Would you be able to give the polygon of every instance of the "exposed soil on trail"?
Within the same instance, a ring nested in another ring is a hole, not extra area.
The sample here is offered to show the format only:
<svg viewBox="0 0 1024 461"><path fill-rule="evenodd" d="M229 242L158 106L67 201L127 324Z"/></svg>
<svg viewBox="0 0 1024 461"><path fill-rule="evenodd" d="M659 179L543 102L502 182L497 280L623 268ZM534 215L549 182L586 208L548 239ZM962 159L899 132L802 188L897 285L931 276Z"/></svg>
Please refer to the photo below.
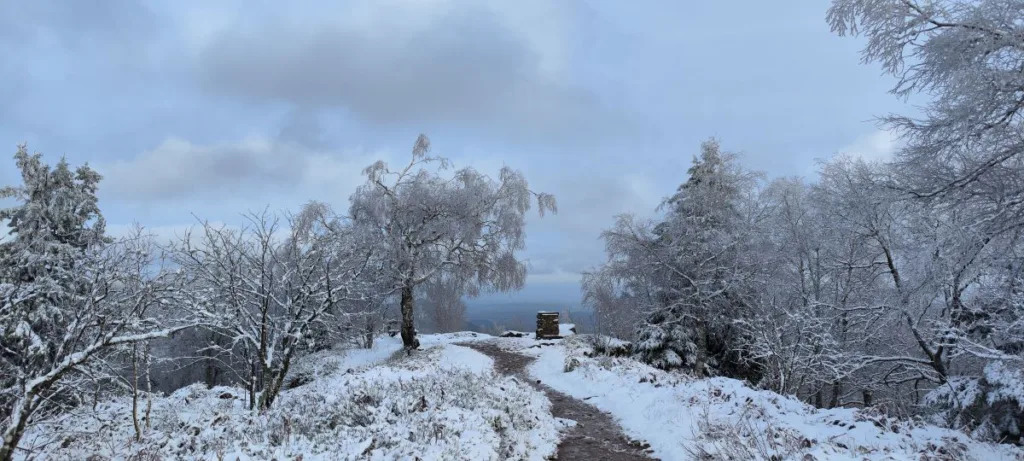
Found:
<svg viewBox="0 0 1024 461"><path fill-rule="evenodd" d="M631 440L625 436L610 415L580 400L554 390L527 375L525 368L534 358L504 350L492 343L480 342L458 344L476 350L492 358L497 372L508 375L529 383L546 394L552 404L552 414L556 417L576 421L576 425L565 429L557 451L557 461L647 461L654 460L645 451L649 446L641 442Z"/></svg>

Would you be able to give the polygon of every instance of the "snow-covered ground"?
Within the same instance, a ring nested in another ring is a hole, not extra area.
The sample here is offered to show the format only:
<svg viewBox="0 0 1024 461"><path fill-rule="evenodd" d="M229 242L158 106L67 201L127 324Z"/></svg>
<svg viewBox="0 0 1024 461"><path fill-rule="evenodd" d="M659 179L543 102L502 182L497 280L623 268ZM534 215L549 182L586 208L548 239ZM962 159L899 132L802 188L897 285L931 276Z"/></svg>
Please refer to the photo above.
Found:
<svg viewBox="0 0 1024 461"><path fill-rule="evenodd" d="M961 433L928 425L893 420L881 415L849 409L818 410L797 400L769 392L751 389L739 381L725 378L695 379L654 369L631 359L602 356L586 357L590 349L582 337L560 340L556 346L536 348L520 341L521 352L538 357L529 370L532 375L556 390L584 400L613 415L630 437L647 441L657 457L667 460L708 459L922 460L1024 460L1024 451L1010 446L975 442Z"/></svg>
<svg viewBox="0 0 1024 461"><path fill-rule="evenodd" d="M1024 460L1024 452L1014 447L976 442L958 432L850 409L818 410L791 398L749 388L739 381L721 378L699 380L654 369L628 358L590 357L587 337L537 341L531 338L496 338L472 332L421 336L422 351L406 357L397 338L381 338L371 350L320 353L299 361L293 374L307 383L284 392L271 411L257 415L247 409L242 389L194 385L154 401L152 428L136 443L130 416L130 399L101 402L96 411L85 409L53 425L33 429L25 440L38 459L85 459L95 454L102 459L257 459L350 460L435 459L456 460L543 459L555 453L559 428L571 423L554 419L545 395L520 382L493 374L493 360L456 342L494 341L504 348L537 357L528 372L548 386L585 401L613 415L631 438L648 441L656 457L665 460L710 459L768 459L827 460Z"/></svg>
<svg viewBox="0 0 1024 461"><path fill-rule="evenodd" d="M101 459L268 459L339 460L445 459L499 460L510 459L541 460L555 452L560 424L550 415L550 404L542 394L527 385L493 374L491 359L473 350L449 344L460 339L457 334L424 339L424 350L407 358L395 338L382 338L372 350L356 350L345 353L321 353L301 361L295 371L312 381L285 392L266 414L255 414L246 408L244 391L234 388L193 385L154 401L152 427L140 442L134 442L129 398L102 402L95 411L85 410L54 425L33 429L26 439L27 445L46 444L32 449L39 459L85 459L94 454Z"/></svg>

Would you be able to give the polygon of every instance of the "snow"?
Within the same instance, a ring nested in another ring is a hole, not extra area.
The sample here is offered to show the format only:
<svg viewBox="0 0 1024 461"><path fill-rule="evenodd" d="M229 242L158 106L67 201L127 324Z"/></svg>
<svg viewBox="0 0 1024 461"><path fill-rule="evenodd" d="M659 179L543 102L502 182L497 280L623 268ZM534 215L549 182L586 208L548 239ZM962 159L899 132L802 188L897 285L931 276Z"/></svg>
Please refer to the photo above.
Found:
<svg viewBox="0 0 1024 461"><path fill-rule="evenodd" d="M572 330L576 326L573 324L560 323L559 326L559 336L563 336L563 337L572 335L576 334Z"/></svg>
<svg viewBox="0 0 1024 461"><path fill-rule="evenodd" d="M807 453L820 460L860 460L929 459L923 456L939 456L943 453L964 453L963 459L991 460L1024 459L1024 451L1008 446L977 442L958 432L937 427L894 420L881 415L850 409L818 410L797 400L770 392L751 389L740 381L725 378L697 379L652 368L628 358L587 357L588 348L583 340L572 338L562 341L563 347L530 348L521 352L538 357L529 369L530 374L556 390L586 401L611 414L630 437L650 443L654 456L663 459L688 459L706 453L713 458L732 456L744 459L766 459L776 454L783 459L801 459ZM572 371L566 372L568 362L573 362Z"/></svg>
<svg viewBox="0 0 1024 461"><path fill-rule="evenodd" d="M441 367L452 369L462 369L470 372L479 374L488 372L492 370L494 364L492 359L480 353L466 347L454 346L443 347L441 357L438 363Z"/></svg>
<svg viewBox="0 0 1024 461"><path fill-rule="evenodd" d="M448 333L425 335L418 336L422 347L434 346L434 345L487 340L491 340L495 338L490 335L473 332L458 332L454 333Z"/></svg>
<svg viewBox="0 0 1024 461"><path fill-rule="evenodd" d="M994 388L988 397L988 404L994 404L1000 401L1014 402L1024 410L1024 370L1008 367L1000 362L994 362L985 367L984 372L984 376L987 382Z"/></svg>
<svg viewBox="0 0 1024 461"><path fill-rule="evenodd" d="M398 351L402 349L402 342L400 337L383 336L375 339L372 348L368 349L353 349L345 351L344 362L348 367L353 368L361 367L380 363Z"/></svg>
<svg viewBox="0 0 1024 461"><path fill-rule="evenodd" d="M84 459L96 453L105 459L153 458L166 459L292 459L301 454L304 460L376 460L409 459L496 460L503 459L542 460L555 453L560 431L577 423L552 416L548 399L526 384L494 373L492 359L458 343L486 340L536 358L528 372L547 386L590 403L611 414L630 438L646 441L659 459L780 459L877 460L932 459L1001 460L1024 459L1021 448L978 442L958 432L917 422L892 419L877 413L847 409L819 410L792 398L747 387L743 382L725 378L698 379L655 369L627 357L590 356L589 335L539 341L532 338L497 338L472 332L420 336L422 349L410 355L403 352L400 338L380 337L369 350L324 351L298 360L293 375L307 384L284 390L272 409L262 414L249 411L243 389L194 385L153 401L152 429L135 442L128 397L100 402L95 412L87 408L48 425L31 428L24 441L39 459ZM1008 379L1017 376L990 370Z"/></svg>
<svg viewBox="0 0 1024 461"><path fill-rule="evenodd" d="M51 441L48 445L31 447L47 459L84 459L94 454L113 459L153 457L161 459L294 459L301 454L304 460L472 459L477 460L523 459L540 461L554 453L562 423L551 417L549 400L527 385L493 373L491 359L473 350L452 344L469 338L457 335L422 338L423 349L409 356L401 352L400 339L383 337L375 342L373 349L316 353L296 363L295 374L313 378L306 384L283 391L274 406L262 415L247 410L245 390L226 387L207 389L201 385L188 386L153 402L152 430L136 443L130 417L131 400L123 397L99 403L96 410L69 415L55 424L33 428L24 441Z"/></svg>

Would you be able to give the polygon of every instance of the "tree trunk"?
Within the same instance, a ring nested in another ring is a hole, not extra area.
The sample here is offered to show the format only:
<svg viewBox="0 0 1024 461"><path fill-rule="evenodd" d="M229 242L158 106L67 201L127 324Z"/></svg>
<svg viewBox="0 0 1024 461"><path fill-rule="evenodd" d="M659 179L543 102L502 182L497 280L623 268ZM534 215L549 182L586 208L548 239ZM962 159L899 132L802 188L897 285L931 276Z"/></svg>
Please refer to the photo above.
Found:
<svg viewBox="0 0 1024 461"><path fill-rule="evenodd" d="M2 445L0 445L0 461L9 461L13 460L13 456L16 445L20 440L20 434L13 434L5 436Z"/></svg>
<svg viewBox="0 0 1024 461"><path fill-rule="evenodd" d="M220 384L220 365L217 361L217 351L221 350L224 346L223 340L221 335L217 333L211 333L210 342L218 348L208 347L203 353L205 365L205 381L208 388L212 388Z"/></svg>
<svg viewBox="0 0 1024 461"><path fill-rule="evenodd" d="M835 408L839 406L839 403L842 386L842 382L839 380L837 380L832 383L832 393L829 405L829 408Z"/></svg>
<svg viewBox="0 0 1024 461"><path fill-rule="evenodd" d="M3 436L2 444L0 444L0 461L13 461L14 454L27 426L28 419L34 411L32 401L34 397L31 393L23 396L23 400L19 401L12 410L11 417L13 420L5 430Z"/></svg>
<svg viewBox="0 0 1024 461"><path fill-rule="evenodd" d="M376 333L374 326L374 321L373 316L368 315L366 316L365 333L364 331L365 336L364 345L366 349L372 349L374 342L374 337ZM393 337L393 334L390 335Z"/></svg>
<svg viewBox="0 0 1024 461"><path fill-rule="evenodd" d="M708 376L707 369L708 346L707 337L707 323L704 319L703 314L697 319L696 349L695 366L696 370L695 371L698 377L703 377Z"/></svg>
<svg viewBox="0 0 1024 461"><path fill-rule="evenodd" d="M145 429L148 431L151 427L151 415L153 395L152 389L151 368L152 363L150 345L149 341L146 341L145 346L145 377L147 400L145 414Z"/></svg>
<svg viewBox="0 0 1024 461"><path fill-rule="evenodd" d="M131 356L132 364L132 380L131 384L132 396L132 421L135 434L135 441L138 442L141 438L141 427L139 421L139 398L138 379L139 375L138 370L138 346L137 343L132 345L132 352Z"/></svg>
<svg viewBox="0 0 1024 461"><path fill-rule="evenodd" d="M256 410L257 398L257 386L256 382L257 376L257 358L250 356L249 371L250 375L248 385L249 389L249 410Z"/></svg>
<svg viewBox="0 0 1024 461"><path fill-rule="evenodd" d="M402 319L401 334L404 345L406 349L415 349L419 347L419 342L416 336L414 325L414 308L413 287L411 283L407 283L402 287L401 300L401 309Z"/></svg>

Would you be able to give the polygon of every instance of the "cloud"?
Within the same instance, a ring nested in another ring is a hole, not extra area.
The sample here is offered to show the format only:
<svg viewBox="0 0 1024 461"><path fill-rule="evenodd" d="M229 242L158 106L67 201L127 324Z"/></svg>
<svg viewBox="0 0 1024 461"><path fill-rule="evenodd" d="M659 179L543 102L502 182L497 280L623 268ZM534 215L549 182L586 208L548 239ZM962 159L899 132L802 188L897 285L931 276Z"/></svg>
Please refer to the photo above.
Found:
<svg viewBox="0 0 1024 461"><path fill-rule="evenodd" d="M526 283L532 285L560 285L579 284L582 274L575 272L556 271L558 272L546 273L532 273L528 274Z"/></svg>
<svg viewBox="0 0 1024 461"><path fill-rule="evenodd" d="M117 197L152 200L157 198L170 200L210 192L235 190L245 184L260 184L272 187L292 185L300 181L305 171L305 153L261 138L253 138L237 143L208 146L197 145L183 139L169 138L157 147L134 158L99 167L106 178L105 187Z"/></svg>
<svg viewBox="0 0 1024 461"><path fill-rule="evenodd" d="M256 136L239 141L208 145L201 145L177 138L169 138L155 148L133 158L97 165L96 169L105 176L101 194L122 201L161 202L188 199L218 200L221 196L259 198L272 193L301 194L313 187L348 188L350 193L360 181L360 171L377 156L364 153L315 150L292 143L282 142Z"/></svg>
<svg viewBox="0 0 1024 461"><path fill-rule="evenodd" d="M145 219L150 210L159 210L144 224L164 242L196 223L190 221L191 213L239 224L239 213L271 202L271 210L291 209L310 199L326 200L342 211L347 205L347 198L363 180L360 170L379 158L395 166L408 159L404 143L397 143L396 150L371 150L358 147L331 149L303 145L299 143L257 136L234 141L204 144L173 137L132 158L96 165L97 170L105 176L101 189L101 200L111 199L123 209L135 209L130 213L121 213L126 219ZM604 249L598 233L612 224L615 215L628 212L650 217L662 197L673 189L641 173L591 168L583 175L570 175L543 162L543 156L517 159L488 152L484 149L452 149L446 138L436 138L436 153L451 157L457 167L473 167L494 176L504 164L523 170L534 189L555 194L559 201L560 213L539 219L534 209L527 220L528 249L522 256L530 261L530 285L562 286L574 293L581 272L605 260ZM109 228L111 234L122 235L131 227L124 225ZM125 220L111 220L121 225Z"/></svg>
<svg viewBox="0 0 1024 461"><path fill-rule="evenodd" d="M157 244L166 245L178 241L187 235L190 230L194 232L201 227L201 223L196 221L188 224L157 226L142 226L142 235L150 236ZM121 238L134 236L136 231L136 226L133 224L108 224L106 228L106 234L111 237L116 238ZM221 223L210 223L216 226L221 225Z"/></svg>
<svg viewBox="0 0 1024 461"><path fill-rule="evenodd" d="M46 0L30 2L5 2L0 5L0 41L11 41L22 44L37 40L53 40L66 47L82 47L98 42L109 44L125 42L124 37L131 35L142 37L151 33L158 17L138 2L123 0L96 2L79 2L69 3Z"/></svg>
<svg viewBox="0 0 1024 461"><path fill-rule="evenodd" d="M664 197L672 192L672 186L664 188L653 180L638 174L625 171L614 172L604 172L593 169L582 174L555 176L546 181L554 187L543 190L554 194L559 204L559 214L549 218L530 217L530 224L544 230L555 230L559 233L572 236L576 239L597 239L601 231L610 226L617 214L631 213L641 217L653 217L656 213L656 208Z"/></svg>
<svg viewBox="0 0 1024 461"><path fill-rule="evenodd" d="M601 116L608 113L593 93L577 86L565 66L564 45L559 34L558 11L547 5L546 16L527 14L531 8L507 8L498 3L489 5L468 1L391 1L355 6L336 13L313 18L269 15L259 20L229 26L208 36L208 43L200 50L198 67L201 86L216 94L227 95L249 102L284 102L300 107L342 109L362 121L377 125L453 123L470 124L481 130L499 130L516 134L559 136L572 132L605 130Z"/></svg>
<svg viewBox="0 0 1024 461"><path fill-rule="evenodd" d="M867 161L890 161L902 145L902 141L894 132L887 130L877 130L870 134L861 136L852 143L839 150L840 154L846 154L862 158Z"/></svg>
<svg viewBox="0 0 1024 461"><path fill-rule="evenodd" d="M605 260L604 243L600 238L600 232L612 226L615 216L624 213L632 213L642 218L654 216L656 207L662 198L671 188L661 191L661 185L634 173L622 173L617 175L590 170L586 175L570 175L537 178L529 177L531 184L551 184L551 188L540 189L554 194L559 202L559 214L539 218L533 213L529 216L527 228L528 241L526 257L530 263L531 282L539 283L571 285L578 284L580 273L591 268Z"/></svg>
<svg viewBox="0 0 1024 461"><path fill-rule="evenodd" d="M319 148L323 148L327 146L324 137L324 130L323 123L318 112L307 108L300 108L292 111L286 116L279 132L279 139L284 142L293 142L308 147Z"/></svg>

